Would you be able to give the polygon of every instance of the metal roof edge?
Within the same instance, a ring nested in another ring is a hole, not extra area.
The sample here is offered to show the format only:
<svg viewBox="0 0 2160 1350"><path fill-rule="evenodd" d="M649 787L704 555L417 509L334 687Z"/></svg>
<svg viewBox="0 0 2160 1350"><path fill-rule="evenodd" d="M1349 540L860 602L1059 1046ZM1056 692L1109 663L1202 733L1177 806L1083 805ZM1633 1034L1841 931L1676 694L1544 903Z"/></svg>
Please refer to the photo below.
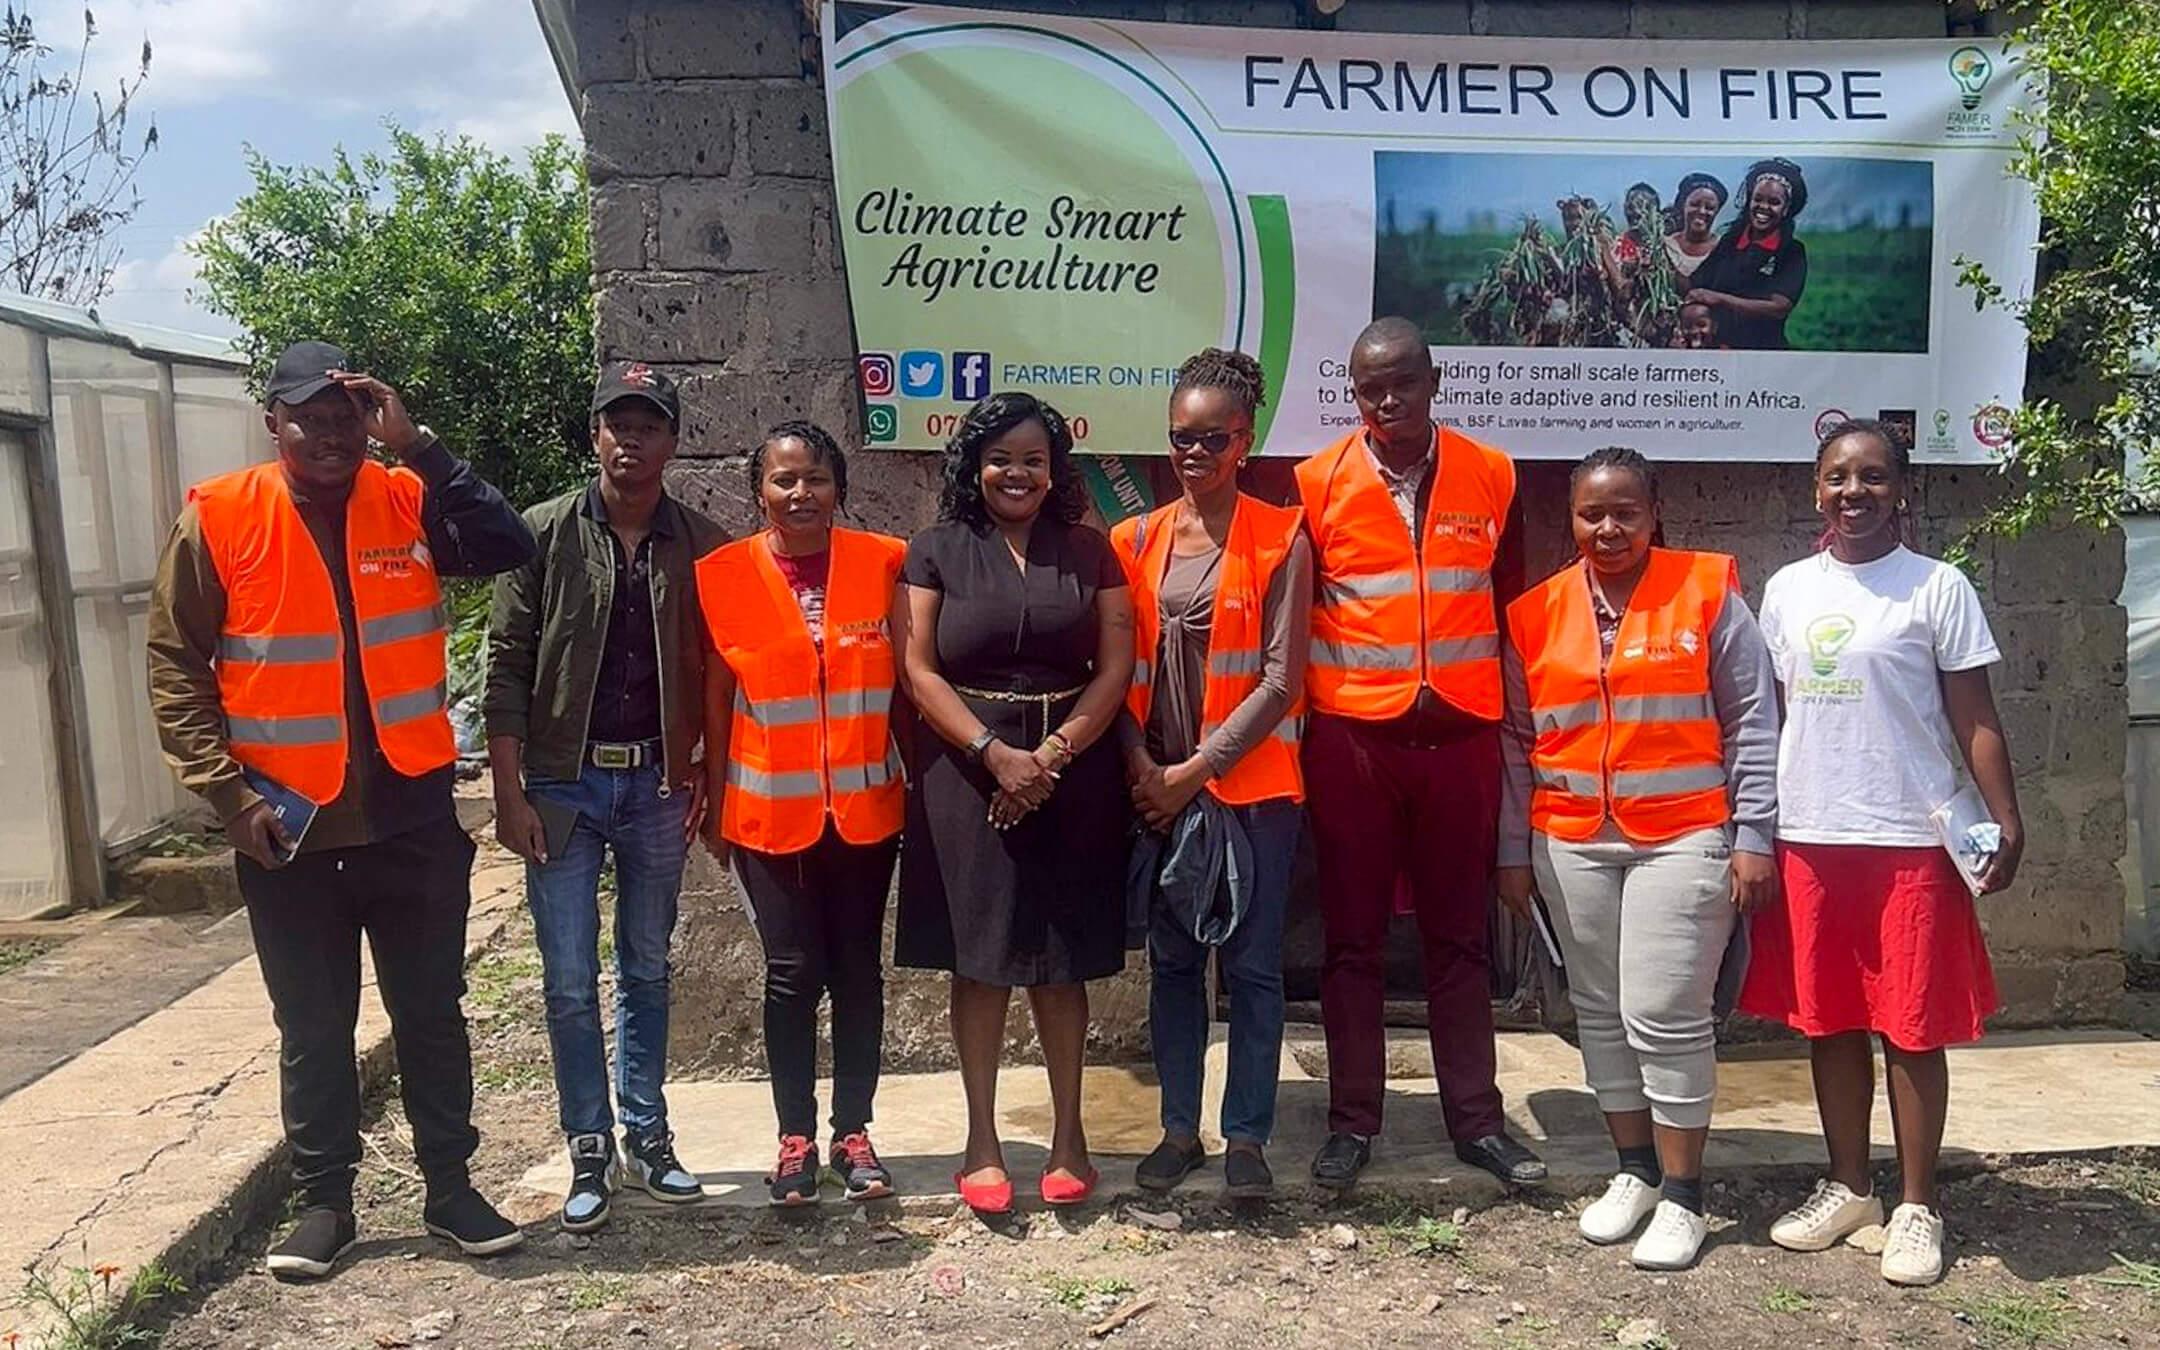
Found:
<svg viewBox="0 0 2160 1350"><path fill-rule="evenodd" d="M231 340L154 325L101 319L89 309L18 294L0 293L0 319L52 335L72 337L120 346L147 358L244 370L248 363L234 351Z"/></svg>

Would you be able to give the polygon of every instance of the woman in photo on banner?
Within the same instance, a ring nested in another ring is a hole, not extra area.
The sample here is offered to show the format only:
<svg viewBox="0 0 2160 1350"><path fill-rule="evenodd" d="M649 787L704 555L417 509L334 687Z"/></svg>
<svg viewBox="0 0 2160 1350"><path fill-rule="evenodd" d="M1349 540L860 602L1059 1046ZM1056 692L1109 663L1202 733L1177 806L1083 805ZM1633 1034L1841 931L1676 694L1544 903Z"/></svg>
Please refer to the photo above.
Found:
<svg viewBox="0 0 2160 1350"><path fill-rule="evenodd" d="M1902 1189L1888 1226L1880 1273L1895 1284L1931 1284L1945 1266L1945 1224L1936 1208L1937 1166L1948 1103L1946 1046L1976 1040L1999 1000L1973 895L2007 888L2018 872L2025 837L2009 754L1987 672L2002 659L1973 585L1957 568L1912 549L1909 453L1901 439L1879 422L1856 420L1835 425L1819 444L1815 477L1816 504L1827 526L1819 552L1776 572L1765 591L1762 623L1788 709L1779 752L1781 902L1766 907L1753 924L1754 957L1740 1002L1743 1010L1785 1023L1809 1037L1814 1083L1830 1167L1806 1201L1774 1222L1772 1241L1795 1251L1819 1251L1885 1216L1871 1178L1869 1127L1875 1084L1872 1040L1881 1041ZM1968 772L1994 829L1982 824L1969 888L1935 815L1960 796L1960 768Z"/></svg>
<svg viewBox="0 0 2160 1350"><path fill-rule="evenodd" d="M1742 180L1740 216L1694 269L1684 302L1709 307L1720 345L1743 350L1786 350L1789 346L1786 324L1805 291L1808 266L1806 248L1794 232L1794 223L1808 202L1808 189L1800 166L1786 158L1771 158L1751 164Z"/></svg>
<svg viewBox="0 0 2160 1350"><path fill-rule="evenodd" d="M1593 1244L1617 1244L1644 1227L1631 1258L1645 1270L1691 1267L1707 1234L1702 1166L1716 1085L1716 1020L1720 975L1742 915L1768 899L1775 887L1777 705L1769 657L1729 555L1664 548L1654 469L1633 449L1609 448L1586 456L1570 477L1570 516L1579 558L1509 605L1498 886L1509 908L1530 918L1533 888L1548 906L1577 1016L1585 1072L1619 1156L1619 1171L1579 1220L1580 1233Z"/></svg>
<svg viewBox="0 0 2160 1350"><path fill-rule="evenodd" d="M1292 869L1302 826L1303 779L1299 761L1305 659L1310 642L1311 556L1297 507L1276 507L1238 491L1238 474L1253 449L1255 412L1265 401L1264 375L1246 353L1208 348L1180 365L1169 404L1170 462L1182 490L1177 501L1119 524L1110 535L1130 583L1136 628L1134 677L1119 725L1134 809L1150 833L1136 841L1132 884L1145 900L1150 967L1150 1042L1160 1087L1163 1139L1135 1171L1143 1190L1169 1191L1207 1160L1199 1130L1208 1024L1207 967L1218 950L1229 1002L1228 1069L1220 1120L1225 1190L1234 1199L1268 1195L1274 1179L1263 1154L1273 1129L1284 1016L1282 945ZM1191 856L1235 833L1250 848L1250 871L1222 882L1229 904L1221 908L1214 886L1197 895L1191 878L1217 875Z"/></svg>

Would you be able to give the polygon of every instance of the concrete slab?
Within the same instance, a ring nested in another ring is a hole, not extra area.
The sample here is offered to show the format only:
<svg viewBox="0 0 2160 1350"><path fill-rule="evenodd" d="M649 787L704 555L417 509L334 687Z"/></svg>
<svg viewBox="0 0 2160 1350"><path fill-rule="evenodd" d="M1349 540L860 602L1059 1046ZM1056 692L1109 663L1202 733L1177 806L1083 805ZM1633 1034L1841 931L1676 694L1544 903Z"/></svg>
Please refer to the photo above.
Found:
<svg viewBox="0 0 2160 1350"><path fill-rule="evenodd" d="M2116 1031L2006 1033L1951 1053L1952 1098L1945 1157L1954 1166L1982 1155L2041 1155L2160 1143L2160 1042ZM1719 1101L1706 1163L1714 1172L1817 1169L1823 1157L1805 1052L1797 1047L1747 1047L1721 1064ZM1610 1147L1574 1047L1551 1035L1509 1033L1498 1038L1500 1078L1513 1128L1536 1145L1552 1167L1554 1192L1575 1194L1602 1185L1613 1165ZM707 1206L762 1206L775 1144L768 1084L744 1081L671 1083L667 1093L679 1154L707 1181ZM880 1084L875 1135L905 1200L949 1208L966 1120L958 1074L889 1075ZM1443 1187L1454 1203L1474 1203L1498 1192L1496 1182L1455 1160L1443 1127L1433 1078L1391 1078L1386 1105L1388 1124L1363 1183L1368 1190ZM1093 1067L1086 1074L1086 1122L1108 1195L1132 1192L1131 1167L1159 1138L1156 1088L1145 1067ZM1272 1162L1285 1188L1306 1186L1304 1168L1326 1133L1327 1083L1308 1075L1285 1046ZM999 1106L1008 1162L1024 1196L1045 1155L1050 1119L1047 1084L1041 1068L1016 1066L999 1075ZM558 1156L529 1169L521 1183L534 1196L559 1197L568 1180L568 1159ZM1219 1030L1208 1051L1206 1120L1218 1113L1226 1050ZM1887 1102L1878 1098L1874 1132L1879 1156L1890 1157ZM1197 1195L1219 1189L1219 1169L1210 1166L1188 1184ZM1393 1059L1416 1063L1416 1037L1395 1037ZM622 1199L632 1207L661 1207L634 1190ZM1222 1146L1211 1127L1205 1133L1212 1150Z"/></svg>
<svg viewBox="0 0 2160 1350"><path fill-rule="evenodd" d="M138 1268L155 1261L182 1278L224 1253L234 1235L281 1189L283 1148L277 1093L278 1040L259 972L251 954L176 1001L100 1042L0 1101L0 1210L11 1218L0 1230L0 1270L116 1264L115 1289L124 1287ZM485 863L475 874L467 957L481 950L522 902L523 864ZM361 1064L381 1073L390 1029L378 998L364 995L356 1045ZM30 1310L17 1310L29 1323L20 1327L35 1344L40 1328ZM363 964L363 982L373 986L372 965Z"/></svg>

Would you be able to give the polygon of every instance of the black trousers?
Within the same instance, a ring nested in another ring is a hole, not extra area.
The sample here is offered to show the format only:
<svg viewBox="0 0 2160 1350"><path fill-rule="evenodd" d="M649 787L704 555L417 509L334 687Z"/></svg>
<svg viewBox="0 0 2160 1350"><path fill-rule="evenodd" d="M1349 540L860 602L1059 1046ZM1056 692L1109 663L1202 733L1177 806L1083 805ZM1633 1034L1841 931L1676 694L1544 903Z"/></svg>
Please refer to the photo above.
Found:
<svg viewBox="0 0 2160 1350"><path fill-rule="evenodd" d="M474 845L452 817L368 845L303 854L282 869L266 870L242 855L236 864L258 958L281 1035L281 1111L303 1202L349 1209L362 1146L355 1036L360 997L360 943L364 933L373 954L379 991L393 1029L403 1103L430 1199L453 1194L468 1185L467 1164L479 1141L471 1120L473 1086L470 1047L460 1001L464 991L464 950Z"/></svg>
<svg viewBox="0 0 2160 1350"><path fill-rule="evenodd" d="M736 875L765 951L764 1031L770 1079L781 1134L816 1137L816 1047L818 1007L825 993L831 993L834 1097L830 1121L835 1139L867 1127L882 1062L883 998L882 953L884 911L898 849L897 837L869 845L849 845L829 826L816 844L801 852L774 856L738 847L732 851Z"/></svg>

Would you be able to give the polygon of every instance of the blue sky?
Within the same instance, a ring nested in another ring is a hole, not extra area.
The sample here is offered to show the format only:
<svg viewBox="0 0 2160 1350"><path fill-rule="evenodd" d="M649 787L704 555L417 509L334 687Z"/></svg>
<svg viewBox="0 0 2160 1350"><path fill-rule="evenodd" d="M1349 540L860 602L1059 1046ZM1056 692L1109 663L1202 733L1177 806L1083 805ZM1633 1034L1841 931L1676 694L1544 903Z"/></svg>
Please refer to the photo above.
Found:
<svg viewBox="0 0 2160 1350"><path fill-rule="evenodd" d="M421 133L463 133L513 154L551 132L576 135L574 119L528 0L135 0L89 0L101 32L92 47L92 87L109 88L147 36L153 48L151 74L138 106L155 117L161 141L137 174L143 207L121 236L125 250L113 293L98 306L102 315L217 334L235 330L189 300L194 265L178 246L249 189L243 147L252 146L276 162L320 164L337 144L356 151L381 146L385 117ZM31 0L42 39L60 49L51 60L72 62L80 31L80 5Z"/></svg>
<svg viewBox="0 0 2160 1350"><path fill-rule="evenodd" d="M1477 216L1490 213L1502 230L1513 232L1525 215L1534 214L1557 229L1556 199L1566 195L1589 195L1603 202L1618 221L1625 189L1640 179L1657 188L1662 202L1669 203L1680 179L1693 170L1712 173L1736 194L1748 163L1761 156L1710 152L1684 156L1617 153L1611 155L1385 152L1375 155L1376 197L1383 228L1392 202L1400 228L1414 229L1429 211L1444 234L1474 230ZM1804 173L1810 197L1800 221L1800 232L1841 229L1867 218L1889 226L1907 212L1913 225L1925 227L1932 223L1932 176L1929 162L1792 154ZM1735 218L1738 205L1730 202L1718 220L1721 227Z"/></svg>

